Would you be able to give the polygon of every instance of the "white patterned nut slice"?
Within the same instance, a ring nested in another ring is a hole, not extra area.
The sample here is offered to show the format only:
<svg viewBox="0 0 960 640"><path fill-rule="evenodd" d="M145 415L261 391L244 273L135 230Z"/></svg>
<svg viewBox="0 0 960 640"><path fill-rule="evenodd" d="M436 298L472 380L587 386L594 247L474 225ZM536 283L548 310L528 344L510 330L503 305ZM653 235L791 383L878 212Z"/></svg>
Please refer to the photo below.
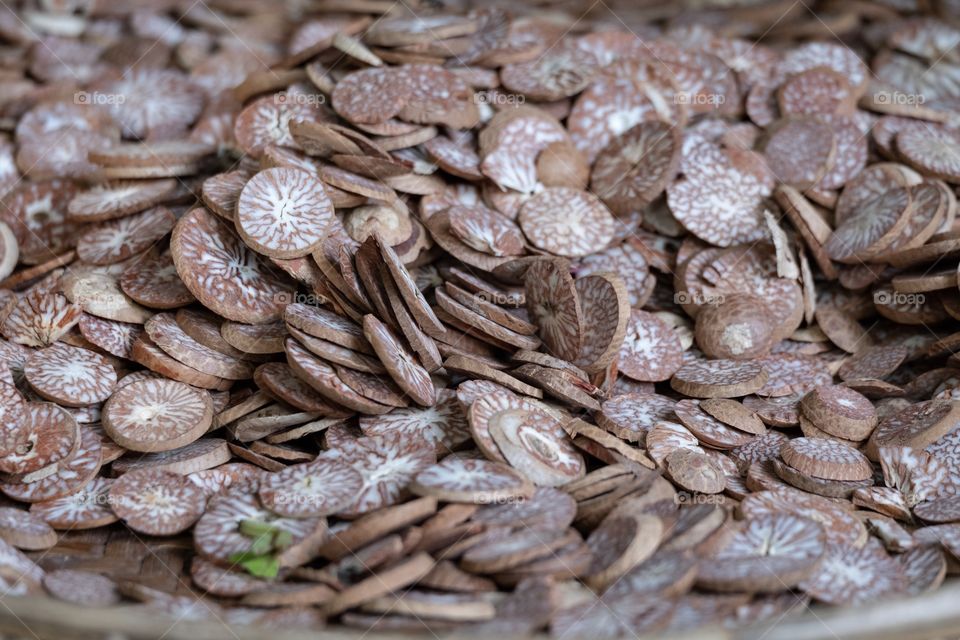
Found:
<svg viewBox="0 0 960 640"><path fill-rule="evenodd" d="M417 407L397 408L389 413L377 417L362 416L359 420L359 426L364 435L377 436L397 433L412 440L425 442L435 446L438 456L448 453L471 439L466 413L458 399L459 391L468 383L464 382L460 386L457 393L447 389L437 391L437 403L428 407ZM501 386L499 390L506 391Z"/></svg>
<svg viewBox="0 0 960 640"><path fill-rule="evenodd" d="M630 314L624 339L620 348L618 360L618 367L621 373L637 381L653 382L667 380L681 368L683 350L677 332L663 319L649 312L633 309Z"/></svg>
<svg viewBox="0 0 960 640"><path fill-rule="evenodd" d="M630 303L626 285L622 278L612 273L580 276L574 283L580 300L584 326L591 328L584 336L580 352L576 363L587 372L599 371L610 365L617 357L626 334L630 313Z"/></svg>
<svg viewBox="0 0 960 640"><path fill-rule="evenodd" d="M177 271L187 288L206 307L230 320L255 324L278 320L282 315L284 306L293 300L293 286L267 269L265 263L246 247L232 230L203 208L195 208L182 216L174 229L171 241L171 251Z"/></svg>
<svg viewBox="0 0 960 640"><path fill-rule="evenodd" d="M103 265L118 263L140 254L152 247L171 231L176 221L174 214L168 208L160 206L94 227L80 236L77 242L77 256L88 264Z"/></svg>
<svg viewBox="0 0 960 640"><path fill-rule="evenodd" d="M323 456L346 463L359 472L364 480L364 485L350 509L340 514L344 516L360 515L398 502L418 472L436 463L435 450L422 442L415 442L392 435L373 437L365 437L339 444L337 448L325 452Z"/></svg>
<svg viewBox="0 0 960 640"><path fill-rule="evenodd" d="M10 443L14 445L11 452L0 459L0 468L7 476L7 481L34 482L54 473L74 455L80 445L80 427L72 415L65 409L53 403L41 402L28 402L24 408L25 416L22 424L15 434L11 434Z"/></svg>
<svg viewBox="0 0 960 640"><path fill-rule="evenodd" d="M289 466L279 472L265 475L260 484L258 495L263 506L282 516L298 518L333 515L351 506L365 483L359 472L347 465L333 460L318 459L308 463Z"/></svg>
<svg viewBox="0 0 960 640"><path fill-rule="evenodd" d="M333 215L333 205L326 193L323 184L319 179L303 170L277 167L262 171L253 176L243 189L238 200L236 218L237 229L244 240L252 249L271 257L288 259L307 255L320 246L326 238Z"/></svg>
<svg viewBox="0 0 960 640"><path fill-rule="evenodd" d="M826 480L859 481L871 478L873 474L873 469L868 459L856 449L837 440L824 438L804 438L793 439L784 444L781 450L781 456L785 463L805 474Z"/></svg>
<svg viewBox="0 0 960 640"><path fill-rule="evenodd" d="M363 321L364 335L371 345L393 381L417 403L423 406L430 406L436 403L436 392L429 373L417 361L413 355L388 326L373 315L367 314Z"/></svg>
<svg viewBox="0 0 960 640"><path fill-rule="evenodd" d="M696 360L681 367L671 377L671 388L686 395L699 398L738 397L757 392L766 383L768 375L764 368L756 361L745 362L726 360Z"/></svg>
<svg viewBox="0 0 960 640"><path fill-rule="evenodd" d="M504 464L487 460L448 456L445 460L418 473L410 485L410 490L419 495L433 496L442 501L484 504L498 504L510 501L521 501L533 495L534 488L530 481L517 471Z"/></svg>
<svg viewBox="0 0 960 640"><path fill-rule="evenodd" d="M574 280L564 265L551 260L544 259L536 262L527 269L525 279L526 305L530 319L539 329L538 334L551 354L569 361L575 360L581 351L583 339L583 315Z"/></svg>
<svg viewBox="0 0 960 640"><path fill-rule="evenodd" d="M904 569L898 561L887 553L879 542L871 539L860 548L832 543L827 544L825 555L812 574L799 583L799 587L820 602L837 605L853 605L897 596L906 590L908 585Z"/></svg>
<svg viewBox="0 0 960 640"><path fill-rule="evenodd" d="M521 229L534 246L556 255L571 257L581 257L603 249L614 238L615 222L607 207L595 196L587 192L565 187L550 187L533 196L523 204L518 219Z"/></svg>
<svg viewBox="0 0 960 640"><path fill-rule="evenodd" d="M595 416L597 425L626 440L643 444L646 435L658 422L676 419L673 412L675 401L659 394L627 393L612 398L602 403L600 412Z"/></svg>
<svg viewBox="0 0 960 640"><path fill-rule="evenodd" d="M56 530L82 530L99 528L116 522L118 518L110 508L108 493L114 480L102 477L96 477L75 493L47 501L37 502L31 505L29 512L39 517Z"/></svg>
<svg viewBox="0 0 960 640"><path fill-rule="evenodd" d="M34 482L26 483L0 483L0 490L8 496L18 501L31 503L48 501L66 496L79 491L97 476L102 464L102 450L100 436L91 429L81 428L80 444L71 456L58 465L55 472Z"/></svg>
<svg viewBox="0 0 960 640"><path fill-rule="evenodd" d="M26 362L24 370L28 381L33 389L42 396L66 406L84 406L103 401L109 397L116 383L116 373L113 368L103 356L89 350L58 343L34 353Z"/></svg>
<svg viewBox="0 0 960 640"><path fill-rule="evenodd" d="M71 569L59 569L45 574L43 578L43 586L50 595L59 600L86 607L107 607L119 604L122 598L115 582L107 576L87 571Z"/></svg>
<svg viewBox="0 0 960 640"><path fill-rule="evenodd" d="M740 526L725 545L701 563L697 578L698 586L715 591L734 592L746 589L767 593L777 593L794 587L814 572L820 559L827 552L823 526L811 520L793 515L770 515L749 519Z"/></svg>
<svg viewBox="0 0 960 640"><path fill-rule="evenodd" d="M123 522L133 530L147 535L168 536L180 533L190 528L203 513L206 507L206 495L200 488L182 475L154 469L144 469L126 473L114 482L109 491L109 506Z"/></svg>
<svg viewBox="0 0 960 640"><path fill-rule="evenodd" d="M103 408L103 426L108 435L120 445L134 451L153 452L174 450L194 442L204 435L212 423L213 409L210 394L205 391L177 381L165 379L148 379L129 384L114 393Z"/></svg>
<svg viewBox="0 0 960 640"><path fill-rule="evenodd" d="M487 428L491 437L508 463L537 486L558 487L582 477L585 473L585 463L582 456L574 447L569 437L557 419L540 411L516 410L505 410L492 415L487 422Z"/></svg>

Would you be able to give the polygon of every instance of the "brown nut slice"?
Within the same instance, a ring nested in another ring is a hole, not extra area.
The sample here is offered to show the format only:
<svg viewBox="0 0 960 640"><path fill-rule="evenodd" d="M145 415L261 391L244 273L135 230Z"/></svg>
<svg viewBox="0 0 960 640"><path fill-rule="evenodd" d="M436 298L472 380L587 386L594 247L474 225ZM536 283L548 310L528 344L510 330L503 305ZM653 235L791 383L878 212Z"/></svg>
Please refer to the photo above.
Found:
<svg viewBox="0 0 960 640"><path fill-rule="evenodd" d="M204 512L206 505L206 495L200 488L182 475L160 470L146 469L126 473L114 482L109 491L110 506L126 525L135 531L149 535L165 536L178 534L190 528Z"/></svg>
<svg viewBox="0 0 960 640"><path fill-rule="evenodd" d="M103 408L103 426L108 435L120 445L130 450L146 452L168 451L190 444L205 434L212 422L213 408L209 393L180 382L164 379L147 379L127 385L115 392Z"/></svg>

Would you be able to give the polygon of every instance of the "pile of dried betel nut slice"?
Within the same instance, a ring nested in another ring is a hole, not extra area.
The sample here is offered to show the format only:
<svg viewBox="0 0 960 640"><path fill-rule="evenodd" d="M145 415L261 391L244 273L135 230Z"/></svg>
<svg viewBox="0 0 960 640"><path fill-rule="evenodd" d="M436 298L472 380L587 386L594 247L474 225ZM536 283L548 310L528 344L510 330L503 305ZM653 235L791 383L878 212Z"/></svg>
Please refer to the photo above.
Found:
<svg viewBox="0 0 960 640"><path fill-rule="evenodd" d="M319 1L308 15L287 18L266 0L169 4L170 10L91 9L89 15L1 11L0 281L0 428L0 578L8 594L57 598L86 606L144 606L188 619L314 628L330 622L369 630L616 636L695 628L773 623L810 605L859 605L936 590L960 555L960 393L957 186L960 29L935 16L836 6L830 14L711 11L713 30L662 14L652 23L631 12L583 17L580 7L443 10L392 3Z"/></svg>

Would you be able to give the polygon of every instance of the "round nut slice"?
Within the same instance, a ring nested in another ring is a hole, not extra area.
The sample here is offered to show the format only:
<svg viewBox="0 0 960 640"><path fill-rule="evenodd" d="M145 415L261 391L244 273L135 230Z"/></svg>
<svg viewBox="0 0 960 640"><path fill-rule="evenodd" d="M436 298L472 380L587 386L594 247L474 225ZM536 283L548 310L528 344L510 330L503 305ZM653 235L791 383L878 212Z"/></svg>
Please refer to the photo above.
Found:
<svg viewBox="0 0 960 640"><path fill-rule="evenodd" d="M696 318L695 333L697 344L706 355L715 358L725 358L737 360L748 360L766 355L772 347L774 328L770 321L769 313L765 304L757 297L750 295L733 295L715 304L702 305Z"/></svg>
<svg viewBox="0 0 960 640"><path fill-rule="evenodd" d="M481 504L497 504L508 501L521 501L532 496L534 491L534 485L517 471L501 463L485 460L453 456L449 456L442 462L425 469L416 476L409 487L414 493L424 496L434 496L438 499L449 502L461 502Z"/></svg>
<svg viewBox="0 0 960 640"><path fill-rule="evenodd" d="M764 435L767 431L766 426L753 410L746 408L742 403L735 400L722 398L714 398L701 401L699 406L705 412L714 418L727 425L754 435Z"/></svg>
<svg viewBox="0 0 960 640"><path fill-rule="evenodd" d="M24 363L24 373L32 388L43 397L65 406L79 407L94 404L107 399L114 389L117 379L116 372L104 357L90 350L71 346L61 343L57 343L36 352Z"/></svg>
<svg viewBox="0 0 960 640"><path fill-rule="evenodd" d="M635 380L649 382L656 382L669 379L681 368L683 350L678 333L663 319L651 313L637 309L632 309L624 338L619 352L618 367L621 373Z"/></svg>
<svg viewBox="0 0 960 640"><path fill-rule="evenodd" d="M207 392L173 380L155 378L134 382L116 391L104 406L102 417L104 430L112 439L125 448L135 451L149 452L168 451L190 444L206 433L212 423L213 413L212 400Z"/></svg>
<svg viewBox="0 0 960 640"><path fill-rule="evenodd" d="M784 444L780 451L784 462L800 472L807 475L828 480L859 481L871 478L873 474L873 469L868 459L856 449L834 439L801 437L793 439Z"/></svg>
<svg viewBox="0 0 960 640"><path fill-rule="evenodd" d="M585 542L593 553L593 559L584 578L586 584L599 591L604 590L637 565L643 562L653 555L659 545L664 532L664 522L658 517L651 514L637 514L619 515L613 513L602 522L590 535Z"/></svg>
<svg viewBox="0 0 960 640"><path fill-rule="evenodd" d="M722 471L714 462L710 456L692 449L679 448L666 455L664 462L666 470L672 480L677 484L690 491L707 494L714 494L722 492L725 487L725 477Z"/></svg>
<svg viewBox="0 0 960 640"><path fill-rule="evenodd" d="M580 353L583 339L583 314L574 281L564 264L545 259L534 263L527 270L525 278L526 305L531 321L539 327L539 335L550 353L568 361L574 361Z"/></svg>
<svg viewBox="0 0 960 640"><path fill-rule="evenodd" d="M876 408L866 397L854 390L842 385L826 385L818 387L802 398L800 407L804 417L811 421L816 427L832 435L849 440L857 441L866 440L877 425L878 419Z"/></svg>
<svg viewBox="0 0 960 640"><path fill-rule="evenodd" d="M545 413L522 410L505 410L492 415L487 422L487 429L502 454L511 465L538 486L554 487L564 485L585 475L585 461L573 446L568 436L558 421Z"/></svg>
<svg viewBox="0 0 960 640"><path fill-rule="evenodd" d="M132 529L143 534L165 536L180 533L191 527L202 515L206 506L206 496L202 489L182 475L160 470L144 469L126 473L114 482L110 489L109 496L111 509Z"/></svg>
<svg viewBox="0 0 960 640"><path fill-rule="evenodd" d="M699 360L682 366L671 378L671 388L688 396L700 398L729 398L745 396L756 392L762 388L768 379L767 373L761 365L755 361L743 362L728 360Z"/></svg>
<svg viewBox="0 0 960 640"><path fill-rule="evenodd" d="M121 595L114 581L107 577L99 574L85 571L68 569L61 569L48 572L43 576L43 586L51 596L63 601L87 607L107 607L121 603Z"/></svg>
<svg viewBox="0 0 960 640"><path fill-rule="evenodd" d="M517 220L524 233L534 246L556 255L571 257L581 257L603 249L613 239L615 232L614 219L604 204L595 196L587 192L565 187L549 187L524 202Z"/></svg>
<svg viewBox="0 0 960 640"><path fill-rule="evenodd" d="M630 302L626 284L623 279L612 273L598 273L577 278L575 285L581 305L584 326L590 329L583 337L583 342L577 362L585 371L592 372L601 371L612 363L617 357L626 334L630 317Z"/></svg>
<svg viewBox="0 0 960 640"><path fill-rule="evenodd" d="M26 550L38 550L47 549L55 545L58 539L57 534L51 526L37 515L15 507L0 507L0 538L16 548Z"/></svg>
<svg viewBox="0 0 960 640"><path fill-rule="evenodd" d="M364 482L359 472L352 467L334 460L318 459L309 463L290 466L277 473L267 474L261 482L258 494L263 505L281 516L296 518L333 515L352 505L363 486Z"/></svg>
<svg viewBox="0 0 960 640"><path fill-rule="evenodd" d="M238 231L248 245L260 253L276 258L294 258L307 255L320 246L326 238L334 213L333 205L326 193L322 182L313 175L301 169L278 167L261 171L251 178L243 188L237 203L236 224Z"/></svg>
<svg viewBox="0 0 960 640"><path fill-rule="evenodd" d="M364 335L386 368L390 376L399 387L409 394L414 401L423 406L430 406L436 403L436 392L429 373L421 366L388 326L369 313L363 320Z"/></svg>

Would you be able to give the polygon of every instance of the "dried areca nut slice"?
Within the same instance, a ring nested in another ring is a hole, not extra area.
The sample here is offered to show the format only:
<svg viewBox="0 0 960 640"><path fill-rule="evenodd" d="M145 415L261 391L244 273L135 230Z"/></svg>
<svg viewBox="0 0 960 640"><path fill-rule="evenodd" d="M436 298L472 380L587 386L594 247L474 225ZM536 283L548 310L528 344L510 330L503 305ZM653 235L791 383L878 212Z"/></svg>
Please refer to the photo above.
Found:
<svg viewBox="0 0 960 640"><path fill-rule="evenodd" d="M481 504L497 504L508 501L521 501L530 497L534 490L533 484L520 473L504 464L480 459L472 459L449 456L442 462L418 473L409 487L417 495L432 496L447 502L461 502Z"/></svg>
<svg viewBox="0 0 960 640"><path fill-rule="evenodd" d="M269 322L280 318L284 307L293 297L293 285L271 272L263 262L243 244L233 231L203 208L195 208L180 218L174 230L171 242L171 252L179 274L187 288L206 307L230 320L254 324Z"/></svg>
<svg viewBox="0 0 960 640"><path fill-rule="evenodd" d="M461 206L450 207L447 211L450 231L462 242L476 251L498 257L524 255L526 246L523 234L515 222L498 212L483 206Z"/></svg>
<svg viewBox="0 0 960 640"><path fill-rule="evenodd" d="M377 436L397 433L418 441L423 441L435 445L438 455L449 453L453 447L457 447L470 439L470 435L466 417L454 393L449 390L440 390L437 396L437 402L433 407L419 408L412 407L396 409L385 415L376 417L360 417L360 427L364 435Z"/></svg>
<svg viewBox="0 0 960 640"><path fill-rule="evenodd" d="M665 320L654 314L634 308L630 313L624 339L619 350L618 361L618 368L621 373L635 380L653 382L669 379L681 367L683 350L678 334Z"/></svg>
<svg viewBox="0 0 960 640"><path fill-rule="evenodd" d="M77 254L80 259L89 264L103 265L121 262L150 248L171 231L176 220L173 213L165 207L157 207L141 213L128 216L96 227L80 236L77 242Z"/></svg>
<svg viewBox="0 0 960 640"><path fill-rule="evenodd" d="M490 436L507 462L536 485L542 487L553 487L565 485L584 476L586 463L573 446L569 438L557 420L543 412L524 410L508 410L496 413L487 420L487 429Z"/></svg>
<svg viewBox="0 0 960 640"><path fill-rule="evenodd" d="M382 202L393 203L398 201L398 196L395 190L382 181L369 178L338 167L328 165L320 168L320 177L324 184L329 185L347 192Z"/></svg>
<svg viewBox="0 0 960 640"><path fill-rule="evenodd" d="M30 513L39 517L55 529L62 530L84 530L102 527L116 522L118 518L109 507L108 491L114 480L102 477L93 479L80 490L67 496L33 504L30 508Z"/></svg>
<svg viewBox="0 0 960 640"><path fill-rule="evenodd" d="M58 293L48 293L40 291L29 291L17 301L16 305L0 326L3 335L14 343L37 347L44 347L55 342L79 322L82 313L81 306L72 303L67 297Z"/></svg>
<svg viewBox="0 0 960 640"><path fill-rule="evenodd" d="M922 293L947 289L952 290L957 284L957 271L954 267L932 271L928 269L923 272L902 274L894 276L891 280L891 284L895 292L903 294Z"/></svg>
<svg viewBox="0 0 960 640"><path fill-rule="evenodd" d="M132 213L143 211L157 204L174 192L178 183L172 179L162 179L160 180L145 180L108 186L97 187L77 195L71 200L68 209L68 214L71 219L84 222L104 221L122 217Z"/></svg>
<svg viewBox="0 0 960 640"><path fill-rule="evenodd" d="M278 473L266 475L260 484L259 497L264 506L281 516L290 517L304 517L332 515L351 506L363 487L363 479L354 468L337 461L320 459L312 462L288 467Z"/></svg>
<svg viewBox="0 0 960 640"><path fill-rule="evenodd" d="M833 165L836 157L837 145L834 132L831 126L815 117L790 117L775 123L767 129L762 147L771 169L781 181L799 189L805 189L817 184Z"/></svg>
<svg viewBox="0 0 960 640"><path fill-rule="evenodd" d="M695 334L698 346L708 357L738 360L748 360L766 355L772 347L774 331L766 304L755 296L747 294L738 294L724 298L715 304L706 304L701 307L696 319Z"/></svg>
<svg viewBox="0 0 960 640"><path fill-rule="evenodd" d="M444 283L444 291L450 298L474 312L495 323L522 335L534 335L537 331L537 327L523 318L518 313L510 311L487 299L483 293L472 293L458 286L452 282L448 281Z"/></svg>
<svg viewBox="0 0 960 640"><path fill-rule="evenodd" d="M863 349L846 359L837 371L837 375L843 380L870 379L881 379L885 378L897 370L910 354L909 350L905 347L900 345L878 345Z"/></svg>
<svg viewBox="0 0 960 640"><path fill-rule="evenodd" d="M190 560L190 575L194 584L208 594L224 597L237 597L265 589L265 585L263 581L242 571L219 566L198 556Z"/></svg>
<svg viewBox="0 0 960 640"><path fill-rule="evenodd" d="M409 405L407 394L388 377L366 373L338 365L333 366L340 380L356 393L372 401L392 407L405 407Z"/></svg>
<svg viewBox="0 0 960 640"><path fill-rule="evenodd" d="M34 353L26 362L24 366L25 375L33 390L45 398L66 406L79 407L97 403L107 399L111 395L117 380L116 373L105 357L89 350L58 343Z"/></svg>
<svg viewBox="0 0 960 640"><path fill-rule="evenodd" d="M0 538L14 547L25 550L38 550L47 549L57 544L58 536L50 525L35 514L13 507L0 507Z"/></svg>
<svg viewBox="0 0 960 640"><path fill-rule="evenodd" d="M68 411L52 403L31 402L26 404L24 421L20 427L7 435L6 440L12 451L0 459L0 469L5 475L5 479L10 482L35 482L56 472L64 466L71 457L75 455L80 444L80 428L77 422Z"/></svg>
<svg viewBox="0 0 960 640"><path fill-rule="evenodd" d="M783 461L801 473L826 480L859 481L872 478L873 472L869 459L857 450L836 440L831 439L802 437L793 439L783 445L781 452Z"/></svg>
<svg viewBox="0 0 960 640"><path fill-rule="evenodd" d="M513 413L538 412L539 408L537 404L506 390L486 393L478 396L470 405L467 412L467 418L472 436L475 443L482 453L491 460L502 462L507 462L490 433L490 424L498 415L506 412Z"/></svg>
<svg viewBox="0 0 960 640"><path fill-rule="evenodd" d="M910 126L896 134L896 149L899 155L913 167L927 176L938 178L953 183L960 182L960 161L956 150L960 142L960 136L955 129L926 123L924 126Z"/></svg>
<svg viewBox="0 0 960 640"><path fill-rule="evenodd" d="M68 569L60 569L48 572L43 577L43 586L52 597L72 604L95 608L108 607L119 604L122 598L115 582L107 576L87 571Z"/></svg>
<svg viewBox="0 0 960 640"><path fill-rule="evenodd" d="M758 360L768 375L767 382L755 393L766 398L789 397L805 394L817 386L833 383L833 376L826 362L822 359L802 354L786 353L775 353Z"/></svg>
<svg viewBox="0 0 960 640"><path fill-rule="evenodd" d="M877 411L872 403L862 394L841 385L824 385L814 389L801 400L800 407L804 417L811 421L816 427L832 435L849 440L858 441L867 439L877 425L878 421Z"/></svg>
<svg viewBox="0 0 960 640"><path fill-rule="evenodd" d="M521 334L514 331L457 302L443 289L435 289L435 294L438 305L441 309L460 322L477 330L484 335L518 349L533 350L537 349L541 344L540 339L535 336Z"/></svg>
<svg viewBox="0 0 960 640"><path fill-rule="evenodd" d="M561 263L545 259L535 263L528 268L525 279L526 305L531 321L539 327L539 335L550 352L554 355L569 361L575 361L582 347L583 325L583 316L579 298L574 281L566 267Z"/></svg>
<svg viewBox="0 0 960 640"><path fill-rule="evenodd" d="M29 420L28 405L20 391L15 387L11 376L7 381L0 382L0 457L14 453L25 431L30 429Z"/></svg>
<svg viewBox="0 0 960 640"><path fill-rule="evenodd" d="M202 182L201 197L204 204L214 213L227 220L234 221L236 213L237 201L243 188L250 179L250 174L243 170L235 170L213 175Z"/></svg>
<svg viewBox="0 0 960 640"><path fill-rule="evenodd" d="M847 606L873 602L880 599L893 597L903 592L908 587L904 570L898 561L887 553L879 541L872 540L860 547L831 543L827 544L824 556L816 566L812 574L800 582L798 586L819 601L830 604Z"/></svg>
<svg viewBox="0 0 960 640"><path fill-rule="evenodd" d="M421 552L377 572L373 575L346 588L321 606L321 612L328 616L334 616L367 602L389 594L403 591L405 587L416 583L431 572L436 562L427 554Z"/></svg>
<svg viewBox="0 0 960 640"><path fill-rule="evenodd" d="M371 347L364 337L362 329L359 325L337 314L325 309L294 302L284 308L284 319L289 325L313 336L327 340L351 349L370 354L374 353Z"/></svg>
<svg viewBox="0 0 960 640"><path fill-rule="evenodd" d="M685 399L675 403L674 412L681 422L703 443L714 448L729 449L744 445L754 439L754 435L730 427L709 415L699 407L699 400Z"/></svg>
<svg viewBox="0 0 960 640"><path fill-rule="evenodd" d="M285 349L288 363L298 377L309 385L326 399L334 403L362 413L373 414L382 414L390 410L389 406L369 399L356 392L339 377L336 370L324 361L315 357L292 338L287 338Z"/></svg>
<svg viewBox="0 0 960 640"><path fill-rule="evenodd" d="M136 338L131 349L131 359L153 371L169 378L200 388L223 391L229 389L233 381L206 374L183 364L171 357L153 343L145 333Z"/></svg>
<svg viewBox="0 0 960 640"><path fill-rule="evenodd" d="M189 444L200 438L210 427L213 415L212 401L208 393L177 381L161 379L149 379L131 383L116 391L106 403L103 412L103 427L111 438L126 449L145 452L169 451Z"/></svg>
<svg viewBox="0 0 960 640"><path fill-rule="evenodd" d="M299 342L302 346L315 355L334 364L337 364L364 372L376 374L386 373L386 369L378 359L320 338L316 338L288 325L288 333Z"/></svg>
<svg viewBox="0 0 960 640"><path fill-rule="evenodd" d="M206 511L197 522L194 529L194 544L200 556L223 565L230 566L236 561L232 559L236 554L248 553L255 538L246 536L241 527L245 521L269 523L274 531L286 532L292 539L292 544L296 544L315 531L318 525L317 519L309 518L295 519L279 517L261 506L256 495L247 492L241 488L236 488L223 495L212 498Z"/></svg>
<svg viewBox="0 0 960 640"><path fill-rule="evenodd" d="M756 361L743 362L728 360L698 360L684 365L674 373L671 379L671 388L688 396L702 398L734 398L748 395L761 389L768 379L767 371Z"/></svg>
<svg viewBox="0 0 960 640"><path fill-rule="evenodd" d="M747 520L732 534L722 547L702 563L697 578L697 585L707 589L724 592L736 592L747 589L764 593L775 593L792 588L814 572L820 559L826 552L824 529L819 523L810 519L787 514L761 516Z"/></svg>
<svg viewBox="0 0 960 640"><path fill-rule="evenodd" d="M923 178L904 165L893 163L877 163L869 166L848 182L837 201L835 216L835 221L838 226L848 220L865 205L888 190L895 187L909 187L921 184Z"/></svg>
<svg viewBox="0 0 960 640"><path fill-rule="evenodd" d="M123 293L137 303L151 308L164 309L178 308L195 301L193 294L188 290L178 274L171 254L167 251L161 254L143 256L124 270L119 280L119 285Z"/></svg>
<svg viewBox="0 0 960 640"><path fill-rule="evenodd" d="M424 143L423 148L441 169L455 176L471 181L482 180L483 176L479 168L480 159L474 148L458 143L443 135L439 135Z"/></svg>
<svg viewBox="0 0 960 640"><path fill-rule="evenodd" d="M353 72L338 81L331 96L333 109L345 119L351 122L370 124L383 123L398 115L412 95L412 88L400 70L390 67L376 67Z"/></svg>
<svg viewBox="0 0 960 640"><path fill-rule="evenodd" d="M218 438L202 438L192 443L177 449L133 457L124 457L114 462L112 468L117 473L125 473L132 470L147 468L161 469L184 475L213 468L226 463L230 461L230 452L226 442Z"/></svg>
<svg viewBox="0 0 960 640"><path fill-rule="evenodd" d="M943 497L918 503L913 507L913 514L918 518L926 522L939 523L947 523L960 521L960 499L956 496Z"/></svg>
<svg viewBox="0 0 960 640"><path fill-rule="evenodd" d="M91 429L81 428L80 445L73 454L59 463L55 472L31 483L0 483L0 490L8 496L18 501L31 503L48 501L67 496L81 490L96 476L101 467L102 459L101 440L99 435Z"/></svg>
<svg viewBox="0 0 960 640"><path fill-rule="evenodd" d="M319 413L330 416L345 415L349 412L330 403L304 382L295 376L291 368L287 364L276 362L262 364L254 373L254 380L260 388L273 397L302 411Z"/></svg>
<svg viewBox="0 0 960 640"><path fill-rule="evenodd" d="M605 590L636 566L644 562L654 554L665 532L664 522L656 515L636 513L628 515L611 514L587 537L586 544L593 553L593 559L584 577L584 581L593 588L599 591Z"/></svg>
<svg viewBox="0 0 960 640"><path fill-rule="evenodd" d="M283 342L288 334L285 323L281 321L275 321L271 323L254 325L226 321L221 327L221 334L225 341L231 346L245 354L265 355L283 352Z"/></svg>
<svg viewBox="0 0 960 640"><path fill-rule="evenodd" d="M872 488L872 479L859 481L849 481L827 480L804 474L778 459L770 460L771 467L776 476L788 484L798 489L822 496L832 498L850 499L856 491Z"/></svg>
<svg viewBox="0 0 960 640"><path fill-rule="evenodd" d="M448 373L459 374L467 377L490 381L506 387L509 391L539 399L543 397L543 393L540 389L525 383L513 376L495 368L475 356L458 353L450 356L444 361L443 366Z"/></svg>
<svg viewBox="0 0 960 640"><path fill-rule="evenodd" d="M817 324L820 328L834 344L849 353L855 353L872 345L872 340L868 333L852 315L837 307L825 305L818 305L816 313Z"/></svg>
<svg viewBox="0 0 960 640"><path fill-rule="evenodd" d="M717 420L727 425L744 432L760 436L767 432L766 426L756 413L735 400L723 398L706 399L699 403L700 409Z"/></svg>
<svg viewBox="0 0 960 640"><path fill-rule="evenodd" d="M289 259L307 255L320 246L327 236L327 231L333 217L333 206L324 189L323 183L308 172L299 169L278 167L262 171L253 176L243 189L237 204L236 223L238 231L248 245L258 252L272 257Z"/></svg>
<svg viewBox="0 0 960 640"><path fill-rule="evenodd" d="M943 550L930 546L918 546L908 550L898 557L908 583L906 590L907 595L918 595L936 590L943 583L947 570L947 562Z"/></svg>
<svg viewBox="0 0 960 640"><path fill-rule="evenodd" d="M64 294L69 300L82 308L86 313L107 319L123 322L142 324L152 315L150 311L131 300L122 290L119 284L119 275L102 267L88 267L80 266L67 271L62 278L60 283Z"/></svg>
<svg viewBox="0 0 960 640"><path fill-rule="evenodd" d="M585 383L563 372L549 369L533 364L525 364L511 371L513 375L521 379L529 382L563 403L590 410L600 410L600 404L594 396L602 395L596 387L589 383Z"/></svg>
<svg viewBox="0 0 960 640"><path fill-rule="evenodd" d="M612 273L598 273L577 278L575 285L580 302L584 326L590 329L584 333L580 352L576 363L589 372L597 372L607 367L617 359L626 336L630 318L630 302L626 284L622 278Z"/></svg>
<svg viewBox="0 0 960 640"><path fill-rule="evenodd" d="M852 114L856 107L856 96L846 78L835 70L825 66L813 68L793 76L781 85L776 94L780 112L788 116Z"/></svg>
<svg viewBox="0 0 960 640"><path fill-rule="evenodd" d="M79 323L81 335L92 344L111 355L119 358L130 359L130 351L135 340L143 331L143 327L137 324L118 322L103 319L83 313Z"/></svg>
<svg viewBox="0 0 960 640"><path fill-rule="evenodd" d="M675 401L667 397L655 394L630 393L617 396L603 403L600 412L595 415L597 425L626 440L643 444L647 433L657 424L662 421L675 419L673 411Z"/></svg>
<svg viewBox="0 0 960 640"><path fill-rule="evenodd" d="M960 417L960 407L957 403L946 400L937 399L917 403L906 407L881 421L870 437L866 450L872 457L882 447L903 446L917 448L929 447L953 431Z"/></svg>
<svg viewBox="0 0 960 640"><path fill-rule="evenodd" d="M109 491L110 506L126 525L135 531L148 535L167 536L178 534L190 528L204 512L206 505L206 496L200 488L185 477L171 472L146 469L126 473L114 482Z"/></svg>
<svg viewBox="0 0 960 640"><path fill-rule="evenodd" d="M571 257L581 257L605 248L613 238L615 231L615 221L606 206L595 196L587 192L565 187L550 187L533 196L523 204L518 217L519 224L524 233L534 246L556 255Z"/></svg>
<svg viewBox="0 0 960 640"><path fill-rule="evenodd" d="M760 463L779 458L781 446L789 439L780 432L771 430L748 443L730 450L730 456L742 474L747 472L753 463Z"/></svg>
<svg viewBox="0 0 960 640"><path fill-rule="evenodd" d="M616 215L624 215L632 211L644 208L663 192L668 182L674 178L679 166L681 141L681 129L658 120L639 123L616 138L599 153L593 166L591 178L591 188Z"/></svg>
<svg viewBox="0 0 960 640"><path fill-rule="evenodd" d="M377 239L376 244L377 249L409 311L420 327L424 332L433 337L444 334L446 329L436 316L412 277L397 255L394 249L381 240Z"/></svg>
<svg viewBox="0 0 960 640"><path fill-rule="evenodd" d="M189 336L177 323L172 313L160 313L153 316L144 326L146 333L154 343L172 357L185 365L209 375L230 379L246 379L252 376L253 368L252 363L236 359L204 346Z"/></svg>
<svg viewBox="0 0 960 640"><path fill-rule="evenodd" d="M870 259L886 250L900 235L909 223L916 209L910 188L905 187L893 187L864 203L858 210L836 228L824 244L824 248L831 259L841 263L854 264Z"/></svg>
<svg viewBox="0 0 960 640"><path fill-rule="evenodd" d="M397 385L416 402L424 406L430 406L436 403L436 391L428 372L420 366L412 355L388 326L371 314L364 317L363 325L364 335L386 367L387 372Z"/></svg>
<svg viewBox="0 0 960 640"><path fill-rule="evenodd" d="M690 449L679 448L666 455L663 462L669 477L678 485L689 491L707 494L716 494L722 492L725 487L725 477L722 471L709 455Z"/></svg>

